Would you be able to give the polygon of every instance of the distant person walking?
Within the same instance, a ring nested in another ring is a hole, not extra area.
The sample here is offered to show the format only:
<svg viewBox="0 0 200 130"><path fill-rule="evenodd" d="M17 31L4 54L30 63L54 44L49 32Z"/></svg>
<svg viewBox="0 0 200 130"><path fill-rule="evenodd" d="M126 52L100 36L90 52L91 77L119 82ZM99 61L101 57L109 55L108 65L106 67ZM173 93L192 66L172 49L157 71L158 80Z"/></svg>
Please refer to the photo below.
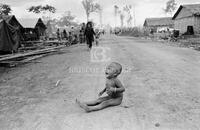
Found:
<svg viewBox="0 0 200 130"><path fill-rule="evenodd" d="M86 28L84 34L86 37L86 42L88 46L89 50L93 49L92 48L92 42L94 41L94 37L95 33L93 27L92 26L92 22L88 22L86 26Z"/></svg>
<svg viewBox="0 0 200 130"><path fill-rule="evenodd" d="M99 41L100 35L101 33L99 29L95 29L95 35L96 33L95 38L95 42L97 47L99 45Z"/></svg>
<svg viewBox="0 0 200 130"><path fill-rule="evenodd" d="M63 39L66 40L67 40L67 33L65 29L63 31Z"/></svg>
<svg viewBox="0 0 200 130"><path fill-rule="evenodd" d="M85 35L85 31L86 27L85 23L82 23L82 27L81 28L83 35L83 43L87 41L86 40L84 33Z"/></svg>
<svg viewBox="0 0 200 130"><path fill-rule="evenodd" d="M56 31L58 41L61 41L61 38L60 31L61 30L57 29L57 33Z"/></svg>
<svg viewBox="0 0 200 130"><path fill-rule="evenodd" d="M84 33L82 29L81 29L79 33L79 39L81 45L84 41Z"/></svg>

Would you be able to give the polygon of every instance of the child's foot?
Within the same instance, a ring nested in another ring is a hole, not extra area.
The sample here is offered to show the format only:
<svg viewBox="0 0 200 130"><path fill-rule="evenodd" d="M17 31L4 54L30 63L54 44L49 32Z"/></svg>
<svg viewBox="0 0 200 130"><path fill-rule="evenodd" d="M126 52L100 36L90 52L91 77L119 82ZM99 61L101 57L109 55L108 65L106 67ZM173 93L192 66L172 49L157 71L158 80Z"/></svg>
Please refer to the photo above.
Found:
<svg viewBox="0 0 200 130"><path fill-rule="evenodd" d="M84 103L82 103L77 99L76 98L76 103L87 112L90 112L90 110L88 106Z"/></svg>

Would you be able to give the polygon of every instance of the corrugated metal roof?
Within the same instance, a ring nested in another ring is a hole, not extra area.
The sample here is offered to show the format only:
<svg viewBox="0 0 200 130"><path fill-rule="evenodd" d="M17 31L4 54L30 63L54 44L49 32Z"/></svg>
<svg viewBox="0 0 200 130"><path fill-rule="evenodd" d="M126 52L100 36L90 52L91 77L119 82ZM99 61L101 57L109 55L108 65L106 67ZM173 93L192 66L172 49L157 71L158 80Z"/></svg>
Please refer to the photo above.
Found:
<svg viewBox="0 0 200 130"><path fill-rule="evenodd" d="M200 4L189 4L185 5L181 5L173 17L174 20L178 15L180 11L184 8L185 8L189 11L191 12L191 17L193 15L200 16Z"/></svg>
<svg viewBox="0 0 200 130"><path fill-rule="evenodd" d="M144 26L169 26L174 25L174 22L171 17L164 17L160 18L146 18L144 24Z"/></svg>

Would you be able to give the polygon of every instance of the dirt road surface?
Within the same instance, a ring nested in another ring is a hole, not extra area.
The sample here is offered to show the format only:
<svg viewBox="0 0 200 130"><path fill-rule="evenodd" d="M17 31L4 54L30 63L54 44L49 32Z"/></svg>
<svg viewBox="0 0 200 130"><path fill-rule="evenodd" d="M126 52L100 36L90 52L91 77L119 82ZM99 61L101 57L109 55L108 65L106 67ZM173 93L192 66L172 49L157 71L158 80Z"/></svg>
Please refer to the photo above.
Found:
<svg viewBox="0 0 200 130"><path fill-rule="evenodd" d="M200 52L189 49L169 46L160 43L156 43L144 40L139 40L128 37L104 36L100 42L101 47L107 48L106 56L110 61L104 62L97 63L91 62L91 58L90 54L87 50L85 45L78 45L63 49L61 54L52 55L38 60L36 62L8 69L0 68L0 129L3 130L200 130ZM97 112L87 113L83 110L74 102L77 97L83 101L95 99L99 91L104 88L105 80L104 72L102 71L105 67L111 60L121 63L123 67L123 72L119 77L126 89L124 96L123 102L120 106L112 107Z"/></svg>

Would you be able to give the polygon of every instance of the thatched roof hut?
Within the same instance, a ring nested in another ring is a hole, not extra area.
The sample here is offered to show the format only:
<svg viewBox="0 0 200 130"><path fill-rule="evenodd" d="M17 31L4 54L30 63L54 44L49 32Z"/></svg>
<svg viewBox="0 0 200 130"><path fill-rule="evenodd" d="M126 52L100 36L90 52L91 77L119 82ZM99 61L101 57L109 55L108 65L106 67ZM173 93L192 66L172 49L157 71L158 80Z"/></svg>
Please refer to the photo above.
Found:
<svg viewBox="0 0 200 130"><path fill-rule="evenodd" d="M174 23L174 22L171 17L165 17L161 18L146 18L144 24L145 27L161 27L166 26L173 27Z"/></svg>
<svg viewBox="0 0 200 130"><path fill-rule="evenodd" d="M171 17L162 17L160 18L146 18L143 26L146 28L153 30L154 32L158 32L156 31L160 28L173 28L174 24L174 22Z"/></svg>
<svg viewBox="0 0 200 130"><path fill-rule="evenodd" d="M174 15L172 19L175 21L175 29L180 31L180 33L186 33L190 34L195 33L200 33L200 4L190 4L188 5L181 5L178 9L177 11Z"/></svg>

